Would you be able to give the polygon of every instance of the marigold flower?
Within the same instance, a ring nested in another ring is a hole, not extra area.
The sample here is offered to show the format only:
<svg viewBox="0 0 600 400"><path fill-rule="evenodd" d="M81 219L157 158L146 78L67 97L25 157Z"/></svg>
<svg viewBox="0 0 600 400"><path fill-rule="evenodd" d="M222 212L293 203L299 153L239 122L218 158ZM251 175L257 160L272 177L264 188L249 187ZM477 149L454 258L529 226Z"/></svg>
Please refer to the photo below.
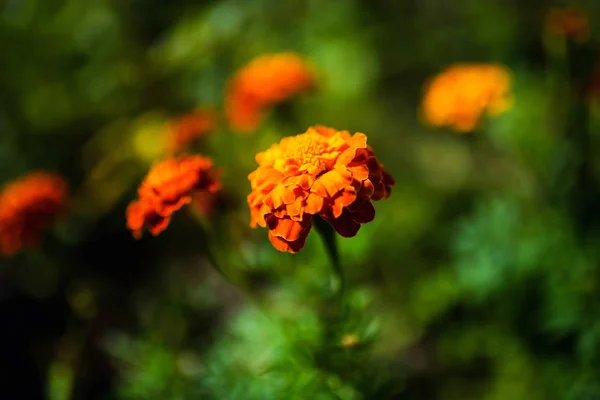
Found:
<svg viewBox="0 0 600 400"><path fill-rule="evenodd" d="M451 66L431 80L426 86L426 90L421 109L422 115L429 124L440 127L450 127L459 132L471 132L477 125L481 116L484 112L491 116L497 116L510 108L512 102L511 93L511 77L509 71L500 65L488 64L457 64Z"/></svg>
<svg viewBox="0 0 600 400"><path fill-rule="evenodd" d="M217 173L213 168L213 164L211 159L197 155L184 155L177 158L171 158L154 165L138 188L138 195L139 199L130 203L126 212L127 226L132 232L136 239L142 238L143 230L147 229L155 237L167 228L173 213L192 201L194 194L200 191L217 192L221 186L217 178Z"/></svg>
<svg viewBox="0 0 600 400"><path fill-rule="evenodd" d="M371 147L367 145L367 137L362 133L351 134L347 131L341 131L321 126L315 126L296 136L284 138L265 152L260 153L255 157L259 167L249 175L252 191L247 198L251 214L251 227L268 227L270 240L276 249L293 253L298 252L304 245L311 228L313 215L318 215L324 219L343 237L354 237L363 223L374 220L375 212L372 202L390 196L394 180L378 161Z"/></svg>
<svg viewBox="0 0 600 400"><path fill-rule="evenodd" d="M167 130L165 147L168 153L175 154L187 149L190 145L210 132L215 128L215 116L213 112L207 109L199 109L184 115L183 115L169 123Z"/></svg>
<svg viewBox="0 0 600 400"><path fill-rule="evenodd" d="M57 175L39 171L38 170L5 185L0 194L0 254L9 256L15 254L21 250L32 246L38 241L46 228L58 217L66 211L68 198L68 184L63 178Z"/></svg>
<svg viewBox="0 0 600 400"><path fill-rule="evenodd" d="M566 37L577 40L582 40L587 38L589 34L589 22L586 13L578 7L571 5L567 6L551 8L546 16L546 27L549 32L554 35Z"/></svg>
<svg viewBox="0 0 600 400"><path fill-rule="evenodd" d="M315 80L313 70L304 59L295 53L277 53L262 55L254 59L239 71L230 81L227 89L225 105L227 117L232 128L241 132L250 132L256 129L262 120L265 109L314 86Z"/></svg>

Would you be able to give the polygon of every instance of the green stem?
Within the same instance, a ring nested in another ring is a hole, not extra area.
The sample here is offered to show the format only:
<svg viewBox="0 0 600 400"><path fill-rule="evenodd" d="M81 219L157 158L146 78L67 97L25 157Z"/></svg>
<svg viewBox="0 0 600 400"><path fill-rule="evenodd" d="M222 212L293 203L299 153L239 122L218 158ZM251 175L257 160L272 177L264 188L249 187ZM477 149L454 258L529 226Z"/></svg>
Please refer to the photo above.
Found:
<svg viewBox="0 0 600 400"><path fill-rule="evenodd" d="M336 239L336 233L332 226L319 216L314 216L313 222L316 229L320 234L324 242L326 250L329 256L334 273L334 279L332 279L332 287L340 297L343 295L345 288L345 283L344 274L341 265L338 250Z"/></svg>
<svg viewBox="0 0 600 400"><path fill-rule="evenodd" d="M594 172L594 151L590 133L589 108L585 96L585 92L593 71L590 67L597 56L595 51L568 41L567 46L567 71L571 86L571 106L569 123L567 127L576 155L572 161L574 169L574 186L571 192L571 208L581 235L586 238L591 229L597 229L600 219L600 215L597 211L597 202L600 197L600 193L597 189L597 178Z"/></svg>
<svg viewBox="0 0 600 400"><path fill-rule="evenodd" d="M207 260L222 277L233 286L237 288L244 295L248 298L254 301L263 309L263 302L258 294L256 294L248 284L245 277L231 276L234 274L227 273L215 255L214 250L216 247L213 237L217 236L217 233L214 227L210 222L203 219L201 225L203 229L204 241L206 245L204 250L204 254Z"/></svg>
<svg viewBox="0 0 600 400"><path fill-rule="evenodd" d="M207 260L222 277L228 282L237 287L238 285L233 278L232 278L221 268L220 264L217 260L217 259L214 255L211 248L212 246L210 246L210 245L206 247L204 256L205 256Z"/></svg>

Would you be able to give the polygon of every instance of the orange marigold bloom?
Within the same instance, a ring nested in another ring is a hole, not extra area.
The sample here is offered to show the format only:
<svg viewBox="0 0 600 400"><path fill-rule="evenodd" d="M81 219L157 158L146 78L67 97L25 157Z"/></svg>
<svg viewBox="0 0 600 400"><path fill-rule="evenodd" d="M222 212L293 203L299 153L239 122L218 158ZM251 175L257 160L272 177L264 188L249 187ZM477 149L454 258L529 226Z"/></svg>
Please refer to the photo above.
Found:
<svg viewBox="0 0 600 400"><path fill-rule="evenodd" d="M313 87L315 83L313 70L303 58L294 53L278 53L262 55L257 57L240 70L230 81L227 89L225 105L227 117L232 128L242 132L250 132L256 129L262 120L265 108L285 100L302 91Z"/></svg>
<svg viewBox="0 0 600 400"><path fill-rule="evenodd" d="M546 17L546 27L549 32L555 35L562 36L578 40L582 40L587 38L589 34L589 22L586 13L576 6L571 5L569 6L558 7L550 9Z"/></svg>
<svg viewBox="0 0 600 400"><path fill-rule="evenodd" d="M199 191L217 192L221 186L217 178L217 173L213 168L213 164L211 159L197 155L184 155L177 158L171 158L154 165L138 188L138 195L139 199L130 203L126 212L127 226L132 232L136 239L142 238L143 230L147 229L154 236L165 230L169 223L173 213L192 201L193 195Z"/></svg>
<svg viewBox="0 0 600 400"><path fill-rule="evenodd" d="M44 230L58 217L66 211L68 198L68 183L58 175L37 171L6 184L0 193L0 254L7 255L12 255L25 248L33 246L40 238Z"/></svg>
<svg viewBox="0 0 600 400"><path fill-rule="evenodd" d="M215 128L215 116L212 111L205 109L199 109L179 117L170 123L167 128L166 142L165 146L168 153L175 154L185 150L191 144L204 136L210 132Z"/></svg>
<svg viewBox="0 0 600 400"><path fill-rule="evenodd" d="M389 197L394 180L378 161L371 147L367 145L367 136L361 133L351 134L347 131L341 131L321 126L315 126L296 136L285 138L266 151L258 154L255 159L260 166L249 175L252 191L247 198L250 207L252 228L258 225L269 228L269 239L276 249L293 253L297 252L303 247L312 225L312 215L318 215L324 219L343 237L352 237L356 235L361 225L374 219L375 211L372 201Z"/></svg>
<svg viewBox="0 0 600 400"><path fill-rule="evenodd" d="M432 79L427 85L421 109L422 117L431 125L441 127L449 127L464 133L472 131L477 125L481 116L484 112L491 116L496 116L507 110L512 105L511 90L511 76L508 70L500 65L488 64L457 64L450 67Z"/></svg>

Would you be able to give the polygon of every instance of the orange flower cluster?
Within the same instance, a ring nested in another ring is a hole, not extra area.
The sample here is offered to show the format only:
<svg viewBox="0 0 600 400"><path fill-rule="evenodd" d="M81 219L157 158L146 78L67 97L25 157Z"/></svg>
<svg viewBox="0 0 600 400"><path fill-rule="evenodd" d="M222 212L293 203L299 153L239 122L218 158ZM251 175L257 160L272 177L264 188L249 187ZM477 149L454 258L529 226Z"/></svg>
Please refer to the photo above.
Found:
<svg viewBox="0 0 600 400"><path fill-rule="evenodd" d="M589 35L589 22L586 13L579 8L571 5L572 6L567 6L552 8L548 13L546 17L546 29L552 34L578 40L585 40Z"/></svg>
<svg viewBox="0 0 600 400"><path fill-rule="evenodd" d="M199 109L184 115L176 119L170 123L167 129L166 142L165 146L168 153L172 154L176 154L188 148L192 143L201 138L210 132L215 128L215 115L211 111L204 109Z"/></svg>
<svg viewBox="0 0 600 400"><path fill-rule="evenodd" d="M242 132L251 132L257 128L263 117L264 110L274 104L285 100L302 91L314 86L315 81L313 72L305 60L295 53L277 53L263 55L256 58L240 70L229 83L226 95L226 114L232 129Z"/></svg>
<svg viewBox="0 0 600 400"><path fill-rule="evenodd" d="M512 105L511 92L511 77L509 71L500 65L488 64L458 64L450 67L435 77L428 83L422 105L421 112L424 119L431 125L441 127L450 127L459 132L465 133L473 130L477 125L481 116L484 112L491 116L499 115L508 109Z"/></svg>
<svg viewBox="0 0 600 400"><path fill-rule="evenodd" d="M68 198L68 185L62 177L44 172L33 172L21 178L7 184L0 193L0 254L10 256L25 248L33 246L40 238L44 230L59 216L66 211Z"/></svg>
<svg viewBox="0 0 600 400"><path fill-rule="evenodd" d="M132 232L136 239L142 238L143 230L147 229L155 237L167 228L173 213L192 201L192 196L199 191L217 192L220 188L220 183L217 179L217 173L213 168L212 160L198 155L185 155L177 158L168 159L153 166L139 187L138 192L139 199L131 203L126 212L127 226Z"/></svg>
<svg viewBox="0 0 600 400"><path fill-rule="evenodd" d="M371 147L367 145L367 137L361 133L351 134L347 131L341 131L317 125L296 136L285 138L266 151L258 154L255 159L260 166L249 175L252 191L247 199L250 207L252 228L258 225L269 228L269 239L276 249L293 253L298 252L304 245L311 228L313 215L318 215L324 219L343 237L355 236L363 223L368 223L374 219L375 211L372 201L389 197L394 181L378 161Z"/></svg>

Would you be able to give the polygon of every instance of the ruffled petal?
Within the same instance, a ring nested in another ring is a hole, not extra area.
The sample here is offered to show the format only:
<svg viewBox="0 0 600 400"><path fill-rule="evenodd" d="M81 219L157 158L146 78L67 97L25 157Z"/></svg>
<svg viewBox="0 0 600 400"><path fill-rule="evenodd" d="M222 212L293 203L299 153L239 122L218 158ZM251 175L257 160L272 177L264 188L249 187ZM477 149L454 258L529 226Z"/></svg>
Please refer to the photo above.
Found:
<svg viewBox="0 0 600 400"><path fill-rule="evenodd" d="M368 200L363 203L361 207L351 212L352 219L356 222L360 224L368 223L374 220L375 216L375 209L372 202Z"/></svg>
<svg viewBox="0 0 600 400"><path fill-rule="evenodd" d="M356 199L357 195L356 190L352 187L346 187L345 189L339 192L333 200L332 210L334 218L336 218L340 216L344 208L352 204Z"/></svg>
<svg viewBox="0 0 600 400"><path fill-rule="evenodd" d="M294 221L287 217L282 218L278 218L273 215L266 218L268 227L273 235L284 239L287 241L296 241L311 223L311 218L308 217L301 221Z"/></svg>
<svg viewBox="0 0 600 400"><path fill-rule="evenodd" d="M353 179L360 181L363 181L369 177L369 168L365 165L357 165L359 166L350 167L346 168L351 172Z"/></svg>
<svg viewBox="0 0 600 400"><path fill-rule="evenodd" d="M304 213L304 198L302 197L297 197L295 201L292 203L287 205L286 208L287 215L290 216L291 219L296 220L302 220Z"/></svg>
<svg viewBox="0 0 600 400"><path fill-rule="evenodd" d="M288 252L293 254L298 252L304 247L308 233L308 232L300 237L298 240L291 242L285 240L285 239L275 236L269 231L268 237L273 246L278 250L284 252Z"/></svg>
<svg viewBox="0 0 600 400"><path fill-rule="evenodd" d="M360 228L360 224L354 221L349 211L344 210L342 214L337 218L324 218L335 230L339 234L343 237L349 238L355 236L358 232Z"/></svg>
<svg viewBox="0 0 600 400"><path fill-rule="evenodd" d="M324 198L319 195L314 193L310 193L305 200L305 204L304 209L306 213L312 214L316 214L322 211L324 202Z"/></svg>
<svg viewBox="0 0 600 400"><path fill-rule="evenodd" d="M313 185L313 191L324 196L332 197L345 188L351 185L352 179L350 172L337 169L335 170L329 171L319 177Z"/></svg>
<svg viewBox="0 0 600 400"><path fill-rule="evenodd" d="M301 174L303 175L292 176L288 176L282 179L281 182L285 187L292 186L298 186L305 190L309 190L315 181L315 176L307 174Z"/></svg>

